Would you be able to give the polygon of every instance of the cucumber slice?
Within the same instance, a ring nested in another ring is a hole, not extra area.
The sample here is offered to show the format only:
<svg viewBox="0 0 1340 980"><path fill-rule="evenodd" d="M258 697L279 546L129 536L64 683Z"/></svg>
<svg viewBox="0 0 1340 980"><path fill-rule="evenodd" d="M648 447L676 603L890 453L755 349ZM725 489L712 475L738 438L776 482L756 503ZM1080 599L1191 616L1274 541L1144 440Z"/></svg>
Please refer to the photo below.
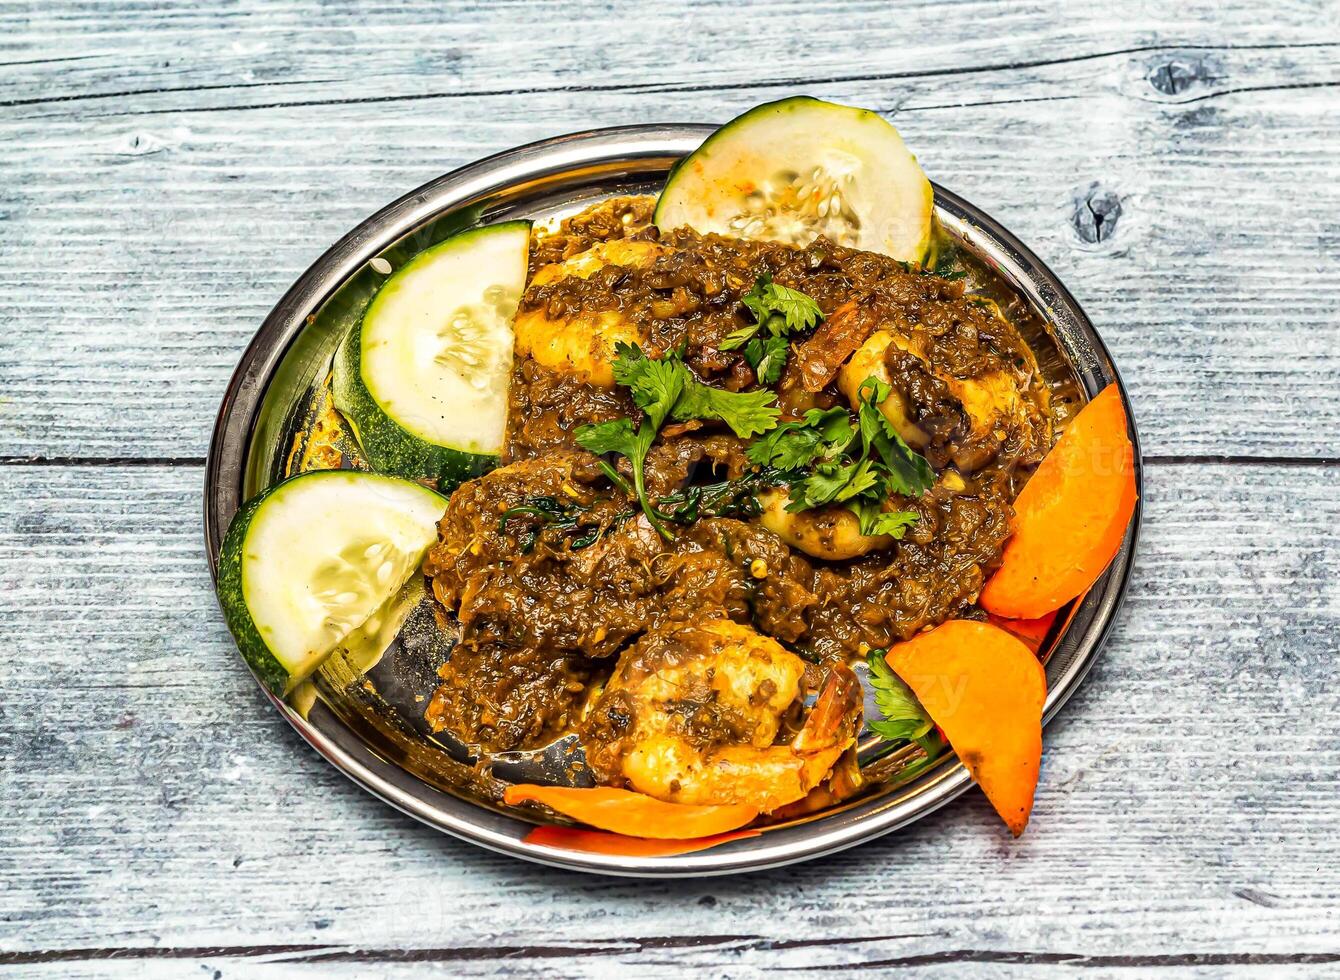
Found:
<svg viewBox="0 0 1340 980"><path fill-rule="evenodd" d="M225 618L247 663L270 689L282 697L318 667L339 643L364 624L417 571L428 548L437 540L436 525L447 504L444 497L413 481L356 471L329 470L304 473L279 483L244 505L231 522L221 550L217 587Z"/></svg>
<svg viewBox="0 0 1340 980"><path fill-rule="evenodd" d="M335 404L352 426L370 465L380 472L412 478L435 478L445 493L463 480L491 470L502 446L513 349L512 323L525 282L530 231L529 221L512 221L460 233L414 257L385 282L336 354L332 383Z"/></svg>
<svg viewBox="0 0 1340 980"><path fill-rule="evenodd" d="M662 231L686 225L696 231L805 245L821 234L844 246L882 253L906 262L921 263L930 246L933 188L894 127L875 113L802 96L761 105L721 127L671 172L657 204L653 221Z"/></svg>

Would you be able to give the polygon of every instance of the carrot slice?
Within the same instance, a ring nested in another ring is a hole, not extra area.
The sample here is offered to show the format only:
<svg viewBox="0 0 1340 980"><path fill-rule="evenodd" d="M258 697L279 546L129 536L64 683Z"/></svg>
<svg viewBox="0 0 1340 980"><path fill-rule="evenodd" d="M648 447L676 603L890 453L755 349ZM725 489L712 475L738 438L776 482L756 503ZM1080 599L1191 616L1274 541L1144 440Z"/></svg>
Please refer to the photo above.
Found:
<svg viewBox="0 0 1340 980"><path fill-rule="evenodd" d="M758 809L740 804L718 805L690 805L665 802L637 792L608 787L578 788L518 784L505 788L503 801L512 806L527 801L540 803L562 814L600 829L635 837L680 840L712 836L734 830L748 823L758 815Z"/></svg>
<svg viewBox="0 0 1340 980"><path fill-rule="evenodd" d="M524 839L526 843L584 852L633 857L674 855L702 850L735 840L760 836L760 830L741 830L705 837L683 840L651 839L597 831L590 831L550 825L533 828Z"/></svg>
<svg viewBox="0 0 1340 980"><path fill-rule="evenodd" d="M1037 783L1041 752L1041 720L1046 691L1045 672L1040 662L1022 641L993 625L954 619L891 648L886 657L891 668L912 690L1014 835L1020 836L1028 822Z"/></svg>
<svg viewBox="0 0 1340 980"><path fill-rule="evenodd" d="M1127 434L1127 422L1119 391L1115 384L1108 386L1077 414L1017 497L1013 533L1004 550L1001 566L985 585L978 600L989 613L1012 619L1037 619L1089 589L1118 552L1137 502L1133 446Z"/></svg>
<svg viewBox="0 0 1340 980"><path fill-rule="evenodd" d="M988 622L1012 634L1024 642L1036 656L1040 649L1056 618L1057 612L1053 611L1039 618L1031 619L1011 619L989 614Z"/></svg>

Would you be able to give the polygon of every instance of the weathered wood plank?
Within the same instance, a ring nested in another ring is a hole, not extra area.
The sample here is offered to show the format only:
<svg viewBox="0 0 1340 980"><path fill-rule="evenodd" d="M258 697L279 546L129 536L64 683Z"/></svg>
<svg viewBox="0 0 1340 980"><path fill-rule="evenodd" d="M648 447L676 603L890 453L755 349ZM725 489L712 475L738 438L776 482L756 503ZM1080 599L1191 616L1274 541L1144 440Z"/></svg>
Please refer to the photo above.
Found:
<svg viewBox="0 0 1340 980"><path fill-rule="evenodd" d="M1027 3L762 0L753 4L413 0L374 7L291 0L189 4L0 1L0 457L200 457L231 364L272 302L322 248L387 199L453 166L516 143L590 126L670 119L722 119L756 102L801 91L877 107L893 116L934 176L998 215L1057 269L1101 326L1133 391L1148 453L1334 457L1340 351L1339 227L1340 9L1328 0L1104 4ZM1302 974L1336 965L1340 623L1337 467L1152 466L1144 546L1129 605L1092 679L1049 733L1038 819L1023 842L1005 840L983 801L971 796L910 830L824 862L753 877L650 885L543 871L442 838L353 789L273 717L240 665L210 597L198 532L198 467L0 467L0 741L0 962L33 976L306 976L712 974L759 976L790 968L856 975L881 965L936 976L1122 975L1175 966L1189 975ZM123 946L158 952L122 961Z"/></svg>
<svg viewBox="0 0 1340 980"><path fill-rule="evenodd" d="M1267 18L1248 4L1185 3L1165 22L1146 0L1118 0L1096 7L1044 0L1019 5L966 1L900 3L896 10L868 0L839 0L821 5L775 0L733 5L713 0L661 5L600 0L556 4L423 0L375 6L294 1L245 0L227 4L169 5L139 3L0 4L0 103L45 111L62 102L73 112L100 111L77 103L116 98L116 111L264 105L277 102L393 99L491 92L600 92L618 89L668 91L708 87L788 86L798 79L900 77L1089 59L1113 51L1168 49L1172 46L1276 47L1340 40L1335 9L1323 0L1274 0Z"/></svg>
<svg viewBox="0 0 1340 980"><path fill-rule="evenodd" d="M852 30L856 67L874 78L796 87L890 111L933 175L1001 218L1053 265L1099 324L1131 386L1148 452L1165 455L1214 454L1335 456L1334 380L1340 370L1340 267L1325 258L1340 239L1340 189L1331 162L1340 156L1340 114L1332 88L1340 59L1330 6L1284 4L1277 36L1319 43L1318 47L1182 49L1151 27L1120 41L1078 45L1045 3L1014 22L1005 7L975 6L995 33L977 36L986 61L933 33L906 32L877 6L853 5L855 21L877 31L875 42ZM678 118L717 119L796 88L754 84L726 32L704 49L705 67L674 71L682 92L550 92L348 104L346 89L283 94L319 104L245 110L238 90L195 79L189 92L119 97L109 81L100 99L12 106L0 119L7 154L0 233L0 456L200 457L231 366L270 305L323 247L388 199L446 169L509 145L588 126ZM371 91L410 94L423 79L442 89L451 72L428 59L418 75L402 29L359 34L295 25L276 14L268 29L238 26L239 60L257 33L256 68L283 75L281 37L308 61L340 44L385 61L380 72L337 76ZM586 73L646 83L645 43L594 50L568 30L545 67L522 66L561 85L567 56ZM188 54L225 58L197 13L135 5L134 13ZM752 49L792 51L783 62L798 70L810 45L782 43L783 10L805 20L804 5L779 6ZM516 49L488 43L476 28L465 48L501 71ZM65 65L6 68L47 73L37 91L61 96ZM634 39L667 21L613 27ZM126 40L121 27L104 26L108 51ZM1039 57L999 60L1016 43ZM231 26L230 8L214 13Z"/></svg>
<svg viewBox="0 0 1340 980"><path fill-rule="evenodd" d="M1010 841L976 793L908 830L827 860L749 877L660 883L607 880L531 867L435 834L355 789L298 740L266 704L239 662L214 606L198 533L199 468L0 466L0 622L5 624L0 670L7 687L0 720L0 950L15 952L130 946L186 949L185 959L122 965L121 972L180 975L185 967L288 974L272 943L334 948L336 963L292 964L294 975L410 973L383 960L400 948L434 950L447 972L497 975L541 969L559 976L620 969L654 977L687 966L734 975L902 960L962 976L936 957L967 949L981 971L1032 976L1054 957L1094 956L1093 969L1117 971L1115 958L1212 952L1245 966L1249 955L1340 954L1336 941L1340 676L1340 500L1335 493L1337 466L1152 466L1142 547L1128 605L1090 680L1050 729L1035 822L1021 841ZM42 975L98 974L103 962L44 966ZM348 961L356 949L374 951L373 965ZM233 953L191 955L198 947L228 947Z"/></svg>
<svg viewBox="0 0 1340 980"><path fill-rule="evenodd" d="M448 974L454 977L527 977L541 974L547 978L617 977L632 974L642 980L678 980L688 972L702 970L733 978L772 978L777 968L789 969L782 957L741 944L725 945L708 940L700 948L658 947L643 954L632 943L592 952L559 948L536 957L501 950L495 955L450 956L406 962L354 957L344 961L325 951L249 955L224 951L192 957L174 957L167 962L126 958L66 960L26 967L25 976L80 980L131 977L144 980L190 976L242 976L264 980L280 978L375 978L389 980ZM969 975L1003 980L1063 976L1100 980L1170 972L1185 978L1268 977L1284 980L1317 976L1337 961L1332 957L1285 962L1273 957L1175 957L1038 957L1026 953L980 954L952 953L946 956L879 957L876 940L876 953L864 964L852 964L838 953L802 969L824 978L868 977L873 969L905 976L958 980Z"/></svg>

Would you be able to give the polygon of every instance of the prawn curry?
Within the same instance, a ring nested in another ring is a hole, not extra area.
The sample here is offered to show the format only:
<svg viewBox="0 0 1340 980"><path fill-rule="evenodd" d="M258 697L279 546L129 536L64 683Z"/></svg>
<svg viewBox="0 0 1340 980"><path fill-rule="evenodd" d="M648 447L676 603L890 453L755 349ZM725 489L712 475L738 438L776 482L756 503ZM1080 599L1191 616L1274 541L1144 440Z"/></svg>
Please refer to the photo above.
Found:
<svg viewBox="0 0 1340 980"><path fill-rule="evenodd" d="M244 657L275 695L289 696L339 648L371 641L396 624L388 609L422 568L437 626L450 645L423 711L427 726L466 745L482 779L498 756L572 759L547 785L514 783L494 795L642 837L726 834L761 815L775 822L846 798L862 789L857 741L919 742L930 759L947 738L1016 834L1026 823L1037 777L1045 677L1035 652L1057 609L1094 583L1124 541L1138 495L1121 392L1111 386L1072 418L1055 450L1051 399L1030 346L991 298L1007 292L988 269L959 263L935 226L932 187L892 126L874 113L798 97L758 107L721 128L672 170L659 197L610 198L544 227L516 219L463 231L393 268L335 354L324 416L350 441L294 443L293 475L247 503L234 518L220 554L219 597ZM962 696L947 700L930 684L952 667Z"/></svg>
<svg viewBox="0 0 1340 980"><path fill-rule="evenodd" d="M974 601L1002 554L1016 488L1052 443L1048 397L1029 348L993 305L966 295L963 282L820 235L798 245L654 226L651 199L625 198L596 205L531 240L527 285L519 303L501 466L454 490L424 566L444 622L460 637L426 713L432 725L488 752L536 748L577 732L594 781L684 803L747 803L770 813L827 784L855 782L850 750L861 727L862 696L850 665L950 618L982 617Z"/></svg>

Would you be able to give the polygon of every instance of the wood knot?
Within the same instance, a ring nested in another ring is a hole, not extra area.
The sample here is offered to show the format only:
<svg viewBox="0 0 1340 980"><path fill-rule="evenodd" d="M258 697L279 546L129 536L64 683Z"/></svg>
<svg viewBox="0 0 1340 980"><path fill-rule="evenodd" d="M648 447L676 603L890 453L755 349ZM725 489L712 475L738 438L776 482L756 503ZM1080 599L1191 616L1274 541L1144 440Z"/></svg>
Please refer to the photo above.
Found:
<svg viewBox="0 0 1340 980"><path fill-rule="evenodd" d="M1077 190L1073 196L1073 208L1071 223L1080 239L1087 244L1097 244L1110 240L1115 233L1118 221L1124 211L1120 197L1115 191L1104 187L1099 182L1093 182L1088 187Z"/></svg>
<svg viewBox="0 0 1340 980"><path fill-rule="evenodd" d="M1145 78L1157 92L1168 97L1176 97L1196 85L1208 82L1213 78L1212 70L1203 57L1183 53L1178 55L1157 60L1150 68Z"/></svg>

